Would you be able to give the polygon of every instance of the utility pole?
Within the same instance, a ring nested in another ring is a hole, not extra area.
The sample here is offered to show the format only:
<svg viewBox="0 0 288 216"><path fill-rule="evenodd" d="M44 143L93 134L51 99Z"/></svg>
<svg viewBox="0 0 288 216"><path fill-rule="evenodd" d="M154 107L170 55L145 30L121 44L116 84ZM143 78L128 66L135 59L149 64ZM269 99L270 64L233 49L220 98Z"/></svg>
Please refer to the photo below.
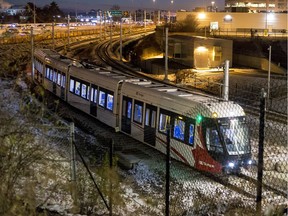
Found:
<svg viewBox="0 0 288 216"><path fill-rule="evenodd" d="M165 74L164 81L169 81L168 76L168 29L166 26L165 31Z"/></svg>
<svg viewBox="0 0 288 216"><path fill-rule="evenodd" d="M223 95L223 99L226 101L228 101L229 95L229 60L225 60L224 76L224 84Z"/></svg>
<svg viewBox="0 0 288 216"><path fill-rule="evenodd" d="M122 17L120 20L120 61L122 61Z"/></svg>
<svg viewBox="0 0 288 216"><path fill-rule="evenodd" d="M269 55L268 70L268 85L267 96L267 100L268 106L266 108L270 107L269 106L270 94L270 84L271 80L270 82L271 76L271 54L272 48L270 45L268 49L269 51Z"/></svg>
<svg viewBox="0 0 288 216"><path fill-rule="evenodd" d="M68 49L66 50L70 51L70 16L68 13Z"/></svg>
<svg viewBox="0 0 288 216"><path fill-rule="evenodd" d="M34 66L34 38L33 27L31 27L30 35L31 37L31 65L32 69L31 74L33 82L34 80L35 71Z"/></svg>

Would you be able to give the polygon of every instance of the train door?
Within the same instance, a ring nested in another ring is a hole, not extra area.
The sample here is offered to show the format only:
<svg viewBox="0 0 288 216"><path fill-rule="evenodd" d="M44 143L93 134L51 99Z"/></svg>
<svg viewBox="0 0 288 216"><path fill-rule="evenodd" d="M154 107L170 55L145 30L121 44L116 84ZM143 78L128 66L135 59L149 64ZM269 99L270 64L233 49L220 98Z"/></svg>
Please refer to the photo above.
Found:
<svg viewBox="0 0 288 216"><path fill-rule="evenodd" d="M56 96L57 92L56 91L57 87L57 83L55 82L53 82L53 94L55 94Z"/></svg>
<svg viewBox="0 0 288 216"><path fill-rule="evenodd" d="M97 99L98 91L98 87L94 85L91 85L90 101L90 114L96 117L97 117Z"/></svg>
<svg viewBox="0 0 288 216"><path fill-rule="evenodd" d="M131 134L131 125L132 107L132 99L128 97L123 96L122 105L121 123L121 130L126 133Z"/></svg>
<svg viewBox="0 0 288 216"><path fill-rule="evenodd" d="M154 106L146 104L145 117L144 134L144 141L153 146L155 146L156 138L156 124L157 108Z"/></svg>

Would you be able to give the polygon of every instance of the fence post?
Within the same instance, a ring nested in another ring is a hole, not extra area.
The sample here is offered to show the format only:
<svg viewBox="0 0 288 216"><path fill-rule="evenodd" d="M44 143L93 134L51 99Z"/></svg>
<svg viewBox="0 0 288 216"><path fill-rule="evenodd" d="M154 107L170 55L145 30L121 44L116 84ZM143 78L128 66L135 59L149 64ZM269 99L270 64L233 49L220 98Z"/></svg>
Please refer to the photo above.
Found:
<svg viewBox="0 0 288 216"><path fill-rule="evenodd" d="M264 146L265 126L265 111L266 97L267 95L263 88L261 89L260 108L259 128L259 139L258 158L258 165L257 184L257 190L256 205L256 209L257 215L261 216L261 207L262 195L263 167L263 162Z"/></svg>
<svg viewBox="0 0 288 216"><path fill-rule="evenodd" d="M168 216L169 216L170 212L169 213L170 197L170 165L171 161L170 154L170 139L171 129L170 124L167 128L167 140L166 157L166 193L165 198L166 196L165 203L165 215Z"/></svg>
<svg viewBox="0 0 288 216"><path fill-rule="evenodd" d="M109 208L110 206L109 211L109 216L112 216L112 187L113 189L112 181L112 177L113 176L109 175L110 186L109 187ZM112 138L110 141L110 154L109 152L110 162L109 160L110 164L110 170L112 173L113 163L113 157L114 145L114 141Z"/></svg>
<svg viewBox="0 0 288 216"><path fill-rule="evenodd" d="M75 139L74 134L74 122L71 122L70 125L70 165L71 169L70 167L71 173L71 181L76 181L76 171L75 154L75 148L74 143Z"/></svg>

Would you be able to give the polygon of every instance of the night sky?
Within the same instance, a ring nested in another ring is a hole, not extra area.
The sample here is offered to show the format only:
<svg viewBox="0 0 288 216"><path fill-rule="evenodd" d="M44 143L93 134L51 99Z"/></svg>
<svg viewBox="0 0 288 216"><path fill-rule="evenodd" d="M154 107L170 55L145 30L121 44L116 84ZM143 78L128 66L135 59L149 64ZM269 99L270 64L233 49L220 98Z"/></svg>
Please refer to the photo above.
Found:
<svg viewBox="0 0 288 216"><path fill-rule="evenodd" d="M190 11L196 7L207 6L211 5L211 1L214 1L216 6L220 9L224 9L224 0L174 0L174 3L172 5L171 0L155 0L155 2L152 0L145 0L147 1L139 0L54 0L59 5L60 9L66 9L82 11L88 11L91 9L97 9L110 10L111 6L116 4L120 6L120 10L126 10L147 9L145 10L161 9L174 11L178 10L183 9ZM33 2L35 1L35 5L39 7L43 7L44 5L51 4L52 0L10 0L3 0L11 4L24 5L28 2Z"/></svg>

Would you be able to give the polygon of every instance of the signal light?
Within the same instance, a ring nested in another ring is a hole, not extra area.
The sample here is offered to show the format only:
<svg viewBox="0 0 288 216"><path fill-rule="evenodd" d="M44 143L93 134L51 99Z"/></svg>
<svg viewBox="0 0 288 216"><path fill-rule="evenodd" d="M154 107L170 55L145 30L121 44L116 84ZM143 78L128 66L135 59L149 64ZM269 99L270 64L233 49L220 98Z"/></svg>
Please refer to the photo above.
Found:
<svg viewBox="0 0 288 216"><path fill-rule="evenodd" d="M196 121L197 123L201 123L201 122L203 118L199 113L196 117Z"/></svg>

